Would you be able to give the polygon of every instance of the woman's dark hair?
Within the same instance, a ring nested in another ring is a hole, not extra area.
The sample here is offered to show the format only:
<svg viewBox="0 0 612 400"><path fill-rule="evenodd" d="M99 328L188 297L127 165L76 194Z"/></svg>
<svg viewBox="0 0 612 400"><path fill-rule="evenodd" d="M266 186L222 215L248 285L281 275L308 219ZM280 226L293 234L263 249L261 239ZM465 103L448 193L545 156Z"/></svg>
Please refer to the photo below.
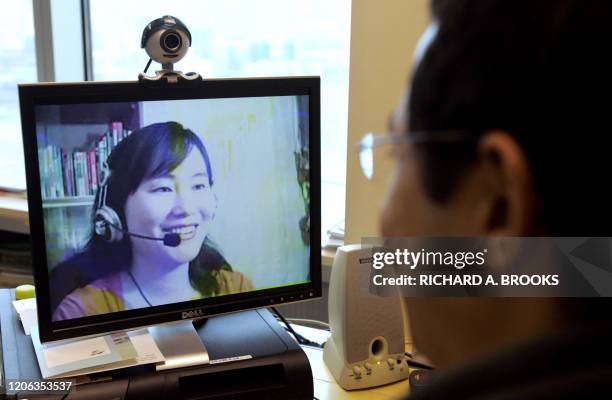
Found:
<svg viewBox="0 0 612 400"><path fill-rule="evenodd" d="M609 236L612 225L612 198L604 176L611 166L609 153L612 143L609 98L612 93L612 61L608 55L612 33L612 3L608 0L432 0L433 20L438 22L438 31L416 69L412 80L408 110L410 131L472 130L478 134L493 129L501 129L513 135L526 153L534 176L539 202L539 226L556 236ZM475 145L460 145L419 145L425 189L433 200L443 203L449 199L459 180L475 160Z"/></svg>
<svg viewBox="0 0 612 400"><path fill-rule="evenodd" d="M106 205L110 207L117 213L123 227L127 226L124 211L126 202L129 196L134 193L143 181L163 175L173 170L182 163L192 150L198 150L204 159L209 185L213 186L213 173L206 148L201 140L195 133L175 121L152 124L135 131L118 143L109 156L107 162L111 173L107 183ZM213 271L232 269L210 238L206 237L197 257L189 263L189 276L191 285L204 296L212 296L218 289L218 284ZM91 239L85 251L100 255L113 270L104 271L105 274L127 268L132 256L132 251L129 236L125 235L119 242L109 243L92 231ZM100 194L100 189L96 197L96 205Z"/></svg>

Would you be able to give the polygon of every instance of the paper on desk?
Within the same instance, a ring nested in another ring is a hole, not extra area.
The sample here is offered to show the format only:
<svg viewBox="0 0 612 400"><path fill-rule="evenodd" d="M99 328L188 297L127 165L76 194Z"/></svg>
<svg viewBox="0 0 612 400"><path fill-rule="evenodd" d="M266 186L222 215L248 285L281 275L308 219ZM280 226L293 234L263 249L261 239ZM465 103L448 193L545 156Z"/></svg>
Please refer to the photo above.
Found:
<svg viewBox="0 0 612 400"><path fill-rule="evenodd" d="M75 376L152 363L162 362L166 360L146 328L127 332L120 332L100 337L84 339L77 338L43 345L39 339L35 298L13 301L13 306L19 314L27 336L31 334L37 358L43 378L57 378Z"/></svg>
<svg viewBox="0 0 612 400"><path fill-rule="evenodd" d="M111 354L110 348L103 337L90 338L92 339L81 340L65 344L54 346L47 346L44 351L44 355L47 368L53 368L65 364L74 363L93 358Z"/></svg>
<svg viewBox="0 0 612 400"><path fill-rule="evenodd" d="M165 361L165 359L154 340L147 329L139 329L141 330L127 332L133 345L137 352L136 365L161 362Z"/></svg>
<svg viewBox="0 0 612 400"><path fill-rule="evenodd" d="M37 321L36 298L27 298L29 299L17 300L13 301L12 303L14 307L18 314L23 326L26 335L30 335L30 331L31 327L37 325Z"/></svg>
<svg viewBox="0 0 612 400"><path fill-rule="evenodd" d="M15 300L12 303L16 311L19 313L25 310L34 309L36 309L36 299L34 298L27 298L29 299Z"/></svg>
<svg viewBox="0 0 612 400"><path fill-rule="evenodd" d="M152 363L163 362L165 359L147 329L142 329L130 332L122 332L91 339L75 339L64 341L58 345L50 344L41 344L38 335L38 327L34 326L32 330L32 339L43 379L71 377ZM52 358L49 365L47 353L50 349L53 357L57 357L59 352L60 359ZM75 342L85 342L85 344L74 346ZM63 353L71 353L74 349L74 353L68 356ZM101 344L100 340L105 342L106 348ZM56 346L61 346L58 350Z"/></svg>
<svg viewBox="0 0 612 400"><path fill-rule="evenodd" d="M38 332L38 325L31 328L31 335L36 355L43 378L61 378L109 370L131 365L137 356L136 352L127 333L123 332L91 339L83 339L79 338L41 344Z"/></svg>
<svg viewBox="0 0 612 400"><path fill-rule="evenodd" d="M136 361L136 365L161 362L166 361L147 329L141 329L127 333L137 353ZM97 346L103 350L94 355L97 356L108 355L108 345L105 350L100 341L103 338L94 338L92 342L86 343L81 350L76 342L74 349L69 348L61 350L57 349L58 354L53 350L45 352L47 364L50 367L59 365L85 358L86 354L79 352L86 347L92 345L90 351L94 351ZM13 301L13 305L19 315L26 335L30 335L30 331L33 326L37 326L37 314L35 298ZM64 359L68 361L61 362L62 358L58 358L64 350L74 356Z"/></svg>

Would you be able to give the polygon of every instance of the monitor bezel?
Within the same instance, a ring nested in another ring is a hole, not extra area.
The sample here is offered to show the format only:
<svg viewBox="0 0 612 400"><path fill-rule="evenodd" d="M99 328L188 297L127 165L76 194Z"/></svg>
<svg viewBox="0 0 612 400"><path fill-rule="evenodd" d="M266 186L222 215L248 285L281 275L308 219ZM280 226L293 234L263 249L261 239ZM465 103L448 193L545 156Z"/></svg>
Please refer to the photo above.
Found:
<svg viewBox="0 0 612 400"><path fill-rule="evenodd" d="M94 335L165 323L211 316L231 312L298 301L307 300L321 297L320 158L320 77L303 77L214 79L204 80L199 84L147 86L135 81L20 84L19 90L28 197L30 231L33 249L33 269L37 295L37 308L40 340L44 342ZM284 287L259 290L243 293L104 314L61 321L52 321L41 186L37 147L35 107L41 105L76 104L87 103L247 97L268 97L286 95L309 95L310 211L310 282ZM188 315L198 315L193 318Z"/></svg>

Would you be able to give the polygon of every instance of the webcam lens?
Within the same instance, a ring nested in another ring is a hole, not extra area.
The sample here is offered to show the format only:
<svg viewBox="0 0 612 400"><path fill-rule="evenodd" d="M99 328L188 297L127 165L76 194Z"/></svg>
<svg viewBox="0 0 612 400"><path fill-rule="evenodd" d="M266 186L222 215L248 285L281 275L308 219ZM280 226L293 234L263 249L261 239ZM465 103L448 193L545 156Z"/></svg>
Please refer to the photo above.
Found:
<svg viewBox="0 0 612 400"><path fill-rule="evenodd" d="M181 44L181 40L180 36L176 33L172 32L173 33L168 33L163 39L163 46L167 51L172 52L177 51L179 47L180 49Z"/></svg>

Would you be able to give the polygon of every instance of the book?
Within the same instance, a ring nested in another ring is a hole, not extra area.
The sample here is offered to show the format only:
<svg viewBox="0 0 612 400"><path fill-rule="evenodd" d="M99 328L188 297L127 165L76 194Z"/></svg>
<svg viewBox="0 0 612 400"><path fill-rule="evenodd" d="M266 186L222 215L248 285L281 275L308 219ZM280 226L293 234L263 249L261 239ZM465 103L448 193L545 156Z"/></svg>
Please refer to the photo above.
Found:
<svg viewBox="0 0 612 400"><path fill-rule="evenodd" d="M73 183L71 167L70 156L66 151L62 149L61 152L62 163L63 177L64 190L66 196L74 196Z"/></svg>
<svg viewBox="0 0 612 400"><path fill-rule="evenodd" d="M88 175L90 187L89 194L91 195L95 195L98 185L98 179L97 164L95 151L87 151L88 161Z"/></svg>
<svg viewBox="0 0 612 400"><path fill-rule="evenodd" d="M53 174L53 178L55 197L62 198L65 194L64 189L62 168L61 163L61 152L59 146L52 146L52 154Z"/></svg>
<svg viewBox="0 0 612 400"><path fill-rule="evenodd" d="M108 155L106 144L106 139L104 134L99 140L96 147L96 154L98 162L98 171L102 171L104 168L104 163L106 163Z"/></svg>
<svg viewBox="0 0 612 400"><path fill-rule="evenodd" d="M85 153L81 152L74 153L75 161L75 166L76 172L75 179L77 183L77 196L86 196L88 193L87 177L87 173L85 161Z"/></svg>
<svg viewBox="0 0 612 400"><path fill-rule="evenodd" d="M111 122L111 129L113 133L113 136L117 138L114 144L116 146L123 138L123 126L122 122Z"/></svg>

